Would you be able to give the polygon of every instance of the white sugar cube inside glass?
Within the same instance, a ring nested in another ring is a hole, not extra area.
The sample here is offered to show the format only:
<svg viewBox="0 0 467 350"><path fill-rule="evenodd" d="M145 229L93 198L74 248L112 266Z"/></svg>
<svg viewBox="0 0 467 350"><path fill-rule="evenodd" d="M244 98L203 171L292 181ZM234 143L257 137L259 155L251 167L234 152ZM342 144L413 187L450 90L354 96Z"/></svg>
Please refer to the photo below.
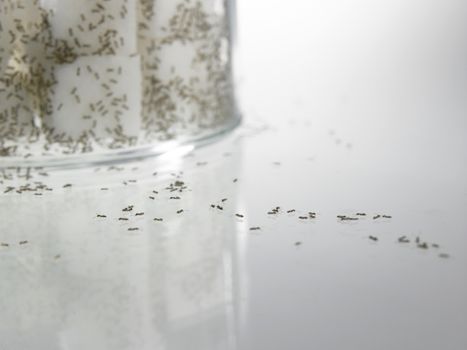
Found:
<svg viewBox="0 0 467 350"><path fill-rule="evenodd" d="M55 70L56 85L51 96L51 113L47 118L47 125L54 130L54 134L62 134L75 140L85 135L94 137L98 139L137 137L140 129L141 97L141 83L140 60L139 56L128 57L116 56L89 56L78 58L74 63L57 66Z"/></svg>
<svg viewBox="0 0 467 350"><path fill-rule="evenodd" d="M42 29L41 25L43 20L39 5L39 0L0 0L0 78L10 58L17 50L26 51L25 48Z"/></svg>
<svg viewBox="0 0 467 350"><path fill-rule="evenodd" d="M136 30L137 26L136 5L136 0L41 0L42 5L48 14L51 32L54 39L65 43L77 55L130 55L137 52Z"/></svg>
<svg viewBox="0 0 467 350"><path fill-rule="evenodd" d="M6 84L0 80L0 141L3 141L7 139L13 139L16 137L29 137L33 128L34 112L32 102L25 90L18 87L12 84Z"/></svg>

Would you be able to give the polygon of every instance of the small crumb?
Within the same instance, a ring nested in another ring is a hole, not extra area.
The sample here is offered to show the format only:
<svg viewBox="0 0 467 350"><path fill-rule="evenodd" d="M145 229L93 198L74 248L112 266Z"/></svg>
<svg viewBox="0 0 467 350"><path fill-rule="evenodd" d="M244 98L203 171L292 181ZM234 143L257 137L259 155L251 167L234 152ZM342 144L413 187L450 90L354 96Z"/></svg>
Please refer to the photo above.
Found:
<svg viewBox="0 0 467 350"><path fill-rule="evenodd" d="M97 218L106 218L107 216L106 215L98 214L97 213Z"/></svg>
<svg viewBox="0 0 467 350"><path fill-rule="evenodd" d="M155 200L155 197L151 196L147 197L152 200Z"/></svg>
<svg viewBox="0 0 467 350"><path fill-rule="evenodd" d="M131 227L133 228L128 228L128 231L137 231L140 229L137 227Z"/></svg>
<svg viewBox="0 0 467 350"><path fill-rule="evenodd" d="M0 243L0 246L3 247L9 247L9 244L7 243L2 243L4 242Z"/></svg>
<svg viewBox="0 0 467 350"><path fill-rule="evenodd" d="M107 188L102 188L99 190L104 191L110 190Z"/></svg>
<svg viewBox="0 0 467 350"><path fill-rule="evenodd" d="M369 239L373 241L378 241L378 238L374 236L371 236L370 234Z"/></svg>
<svg viewBox="0 0 467 350"><path fill-rule="evenodd" d="M61 256L62 255L58 254L54 256L54 259L57 260L61 258Z"/></svg>
<svg viewBox="0 0 467 350"><path fill-rule="evenodd" d="M417 247L421 249L425 249L425 250L429 248L428 244L425 242L417 244Z"/></svg>
<svg viewBox="0 0 467 350"><path fill-rule="evenodd" d="M177 211L177 214L180 214L184 212L184 211L185 210L181 209Z"/></svg>
<svg viewBox="0 0 467 350"><path fill-rule="evenodd" d="M420 238L421 237L417 236L415 241L418 245L420 242Z"/></svg>
<svg viewBox="0 0 467 350"><path fill-rule="evenodd" d="M298 218L302 220L306 220L310 217L304 216L299 216Z"/></svg>
<svg viewBox="0 0 467 350"><path fill-rule="evenodd" d="M170 197L170 200L177 200L182 199L178 196L173 196L175 197Z"/></svg>
<svg viewBox="0 0 467 350"><path fill-rule="evenodd" d="M216 205L212 204L209 206L214 209L216 208Z"/></svg>
<svg viewBox="0 0 467 350"><path fill-rule="evenodd" d="M433 243L432 246L434 248L440 248L439 244Z"/></svg>
<svg viewBox="0 0 467 350"><path fill-rule="evenodd" d="M293 213L297 211L294 209L290 209L292 210L288 210L287 213Z"/></svg>
<svg viewBox="0 0 467 350"><path fill-rule="evenodd" d="M383 215L382 217L385 218L390 219L393 217L389 215Z"/></svg>
<svg viewBox="0 0 467 350"><path fill-rule="evenodd" d="M262 230L261 229L260 227L250 227L250 231Z"/></svg>
<svg viewBox="0 0 467 350"><path fill-rule="evenodd" d="M159 173L155 172L151 175L156 176L157 176L157 174Z"/></svg>
<svg viewBox="0 0 467 350"><path fill-rule="evenodd" d="M218 205L216 206L218 210L222 210L225 209L221 206Z"/></svg>
<svg viewBox="0 0 467 350"><path fill-rule="evenodd" d="M161 218L154 218L154 221L162 222L164 220Z"/></svg>
<svg viewBox="0 0 467 350"><path fill-rule="evenodd" d="M244 215L240 214L235 214L236 216L240 218L244 218Z"/></svg>
<svg viewBox="0 0 467 350"><path fill-rule="evenodd" d="M446 253L440 253L438 256L441 258L446 259L450 257L450 255Z"/></svg>
<svg viewBox="0 0 467 350"><path fill-rule="evenodd" d="M356 213L356 216L365 216L368 214L364 213Z"/></svg>
<svg viewBox="0 0 467 350"><path fill-rule="evenodd" d="M20 241L19 244L20 245L24 245L30 243L26 240L22 240L24 241Z"/></svg>
<svg viewBox="0 0 467 350"><path fill-rule="evenodd" d="M375 220L381 218L381 215L375 215L374 217L373 215L373 220Z"/></svg>
<svg viewBox="0 0 467 350"><path fill-rule="evenodd" d="M302 242L298 241L299 242L295 242L295 246L301 246L302 244Z"/></svg>
<svg viewBox="0 0 467 350"><path fill-rule="evenodd" d="M237 183L238 181L238 179L236 177L233 181L233 183Z"/></svg>
<svg viewBox="0 0 467 350"><path fill-rule="evenodd" d="M68 188L72 187L72 184L67 184L63 185L63 188Z"/></svg>
<svg viewBox="0 0 467 350"><path fill-rule="evenodd" d="M117 219L120 221L127 221L130 219L126 218L121 218L123 217Z"/></svg>
<svg viewBox="0 0 467 350"><path fill-rule="evenodd" d="M144 212L138 212L140 213L136 213L135 216L143 216L144 214Z"/></svg>
<svg viewBox="0 0 467 350"><path fill-rule="evenodd" d="M224 203L225 202L229 199L226 198L224 198L220 201Z"/></svg>

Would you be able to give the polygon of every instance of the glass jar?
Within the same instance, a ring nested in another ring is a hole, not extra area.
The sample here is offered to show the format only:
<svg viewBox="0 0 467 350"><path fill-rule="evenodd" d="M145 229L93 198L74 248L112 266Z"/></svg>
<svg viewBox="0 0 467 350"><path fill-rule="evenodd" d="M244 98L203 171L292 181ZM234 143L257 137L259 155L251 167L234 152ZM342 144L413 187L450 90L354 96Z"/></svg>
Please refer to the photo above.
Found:
<svg viewBox="0 0 467 350"><path fill-rule="evenodd" d="M65 165L119 160L162 153L183 144L196 144L232 129L240 122L235 102L232 78L232 35L233 1L221 0L0 0L0 166Z"/></svg>

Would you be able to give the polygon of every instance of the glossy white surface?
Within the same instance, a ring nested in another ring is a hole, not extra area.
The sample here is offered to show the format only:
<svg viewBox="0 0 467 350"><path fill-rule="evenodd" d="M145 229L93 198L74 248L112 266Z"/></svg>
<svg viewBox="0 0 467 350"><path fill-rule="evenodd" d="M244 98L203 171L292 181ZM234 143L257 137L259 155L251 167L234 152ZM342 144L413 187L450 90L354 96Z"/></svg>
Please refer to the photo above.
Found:
<svg viewBox="0 0 467 350"><path fill-rule="evenodd" d="M467 349L467 43L467 5L458 0L430 1L302 1L254 0L239 3L239 90L245 117L244 125L228 138L189 154L187 148L161 159L126 164L121 170L105 167L34 175L34 179L3 179L2 190L26 182L41 181L54 189L40 196L25 192L0 194L0 242L10 246L0 246L0 350L151 349L392 349ZM340 222L335 215L352 215L358 212L392 215L392 219L363 218L356 222ZM176 180L185 182L188 188L179 194L164 189ZM440 248L417 249L414 239L440 244ZM310 211L318 212L315 220L299 220ZM412 241L408 245L396 242L404 234ZM266 214L277 205L282 209L279 215ZM210 208L211 204L221 205L223 210ZM133 204L133 212L121 212ZM248 230L260 225L261 231Z"/></svg>

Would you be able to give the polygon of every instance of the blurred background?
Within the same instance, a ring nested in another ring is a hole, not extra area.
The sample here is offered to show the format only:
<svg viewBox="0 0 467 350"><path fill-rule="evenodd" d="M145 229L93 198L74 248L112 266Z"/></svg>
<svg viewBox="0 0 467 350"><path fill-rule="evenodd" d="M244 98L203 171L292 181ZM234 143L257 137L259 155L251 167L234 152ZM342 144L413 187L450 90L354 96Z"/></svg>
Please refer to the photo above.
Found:
<svg viewBox="0 0 467 350"><path fill-rule="evenodd" d="M303 116L330 128L343 127L357 139L365 139L361 146L376 155L396 157L402 165L415 162L422 167L441 167L447 163L458 163L455 174L465 175L465 154L454 151L467 148L467 3L462 0L328 0L292 0L285 2L277 0L240 1L238 2L239 66L241 101L249 112L254 111L268 119L276 118L281 119ZM422 148L429 144L433 145L428 155Z"/></svg>

